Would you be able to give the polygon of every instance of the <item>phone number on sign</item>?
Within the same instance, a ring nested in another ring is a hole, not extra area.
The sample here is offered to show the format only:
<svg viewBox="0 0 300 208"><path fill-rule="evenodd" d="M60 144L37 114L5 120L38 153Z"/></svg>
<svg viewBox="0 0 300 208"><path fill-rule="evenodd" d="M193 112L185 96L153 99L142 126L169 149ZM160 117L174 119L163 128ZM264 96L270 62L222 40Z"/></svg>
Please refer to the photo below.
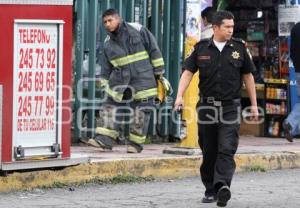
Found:
<svg viewBox="0 0 300 208"><path fill-rule="evenodd" d="M53 92L55 91L56 77L56 72L52 71L50 72L40 71L34 72L30 71L26 72L20 71L18 74L18 92L30 92L34 91L37 92L41 92L45 90L48 92Z"/></svg>
<svg viewBox="0 0 300 208"><path fill-rule="evenodd" d="M51 69L55 69L56 67L56 49L54 48L50 48L46 49L42 48L20 48L19 52L20 60L19 65L19 69L25 69L23 68L32 69L34 68L38 69L42 69L46 68Z"/></svg>
<svg viewBox="0 0 300 208"><path fill-rule="evenodd" d="M19 96L18 99L18 116L20 117L25 116L23 117L32 116L53 116L55 112L54 113L55 105L55 101L54 96Z"/></svg>

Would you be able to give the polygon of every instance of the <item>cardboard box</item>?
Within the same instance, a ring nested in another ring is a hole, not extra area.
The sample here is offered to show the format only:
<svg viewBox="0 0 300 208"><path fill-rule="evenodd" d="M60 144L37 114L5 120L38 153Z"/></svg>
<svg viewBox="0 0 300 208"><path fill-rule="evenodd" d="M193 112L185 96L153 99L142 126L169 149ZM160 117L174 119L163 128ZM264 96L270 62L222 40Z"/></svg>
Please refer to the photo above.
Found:
<svg viewBox="0 0 300 208"><path fill-rule="evenodd" d="M243 119L241 119L240 134L240 135L244 135L259 136L263 136L264 134L264 128L263 123L261 124L251 124L245 123Z"/></svg>

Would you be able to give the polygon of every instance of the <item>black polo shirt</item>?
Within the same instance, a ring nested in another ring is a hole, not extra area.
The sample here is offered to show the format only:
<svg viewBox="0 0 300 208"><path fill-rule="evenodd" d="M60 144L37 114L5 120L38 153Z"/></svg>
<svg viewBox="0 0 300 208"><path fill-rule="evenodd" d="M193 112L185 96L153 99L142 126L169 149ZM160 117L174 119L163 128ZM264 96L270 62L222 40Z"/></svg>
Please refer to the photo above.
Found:
<svg viewBox="0 0 300 208"><path fill-rule="evenodd" d="M242 74L247 74L253 72L255 69L251 56L245 46L245 44L242 40L233 38L229 42L228 40L221 53L211 38L202 40L196 44L192 53L185 61L183 65L184 70L188 70L195 74L199 70L199 81L200 97L213 97L217 100L230 100L240 98L240 91L242 84Z"/></svg>

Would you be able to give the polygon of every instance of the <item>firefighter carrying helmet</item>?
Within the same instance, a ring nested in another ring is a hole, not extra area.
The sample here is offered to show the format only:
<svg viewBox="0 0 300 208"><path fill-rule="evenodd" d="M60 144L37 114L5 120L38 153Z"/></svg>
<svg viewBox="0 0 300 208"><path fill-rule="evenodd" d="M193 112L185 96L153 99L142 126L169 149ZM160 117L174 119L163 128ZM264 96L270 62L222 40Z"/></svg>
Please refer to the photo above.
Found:
<svg viewBox="0 0 300 208"><path fill-rule="evenodd" d="M170 96L173 92L173 90L169 82L166 78L162 77L157 80L157 87L158 93L157 97L160 102L164 102L168 96Z"/></svg>

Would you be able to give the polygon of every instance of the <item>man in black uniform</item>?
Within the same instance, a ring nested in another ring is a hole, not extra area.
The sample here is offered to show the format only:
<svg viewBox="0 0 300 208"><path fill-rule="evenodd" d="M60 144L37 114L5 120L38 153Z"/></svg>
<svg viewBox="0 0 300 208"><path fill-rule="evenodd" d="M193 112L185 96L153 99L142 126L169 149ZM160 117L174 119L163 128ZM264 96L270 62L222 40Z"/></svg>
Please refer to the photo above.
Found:
<svg viewBox="0 0 300 208"><path fill-rule="evenodd" d="M217 205L223 207L227 205L227 201L231 198L230 185L235 169L234 155L236 152L238 145L240 121L240 90L242 85L242 81L244 81L251 103L251 113L252 119L258 119L258 115L255 86L254 80L251 72L255 71L254 65L243 41L232 37L234 25L234 18L233 14L227 11L220 11L215 13L212 22L214 33L212 38L202 40L196 44L192 53L185 61L183 68L184 70L180 79L177 97L174 105L175 111L183 106L183 95L189 84L195 72L200 71L200 81L199 85L200 91L200 100L197 106L198 116L199 144L203 154L203 162L200 169L201 177L203 183L206 189L202 202L209 203L217 201Z"/></svg>

